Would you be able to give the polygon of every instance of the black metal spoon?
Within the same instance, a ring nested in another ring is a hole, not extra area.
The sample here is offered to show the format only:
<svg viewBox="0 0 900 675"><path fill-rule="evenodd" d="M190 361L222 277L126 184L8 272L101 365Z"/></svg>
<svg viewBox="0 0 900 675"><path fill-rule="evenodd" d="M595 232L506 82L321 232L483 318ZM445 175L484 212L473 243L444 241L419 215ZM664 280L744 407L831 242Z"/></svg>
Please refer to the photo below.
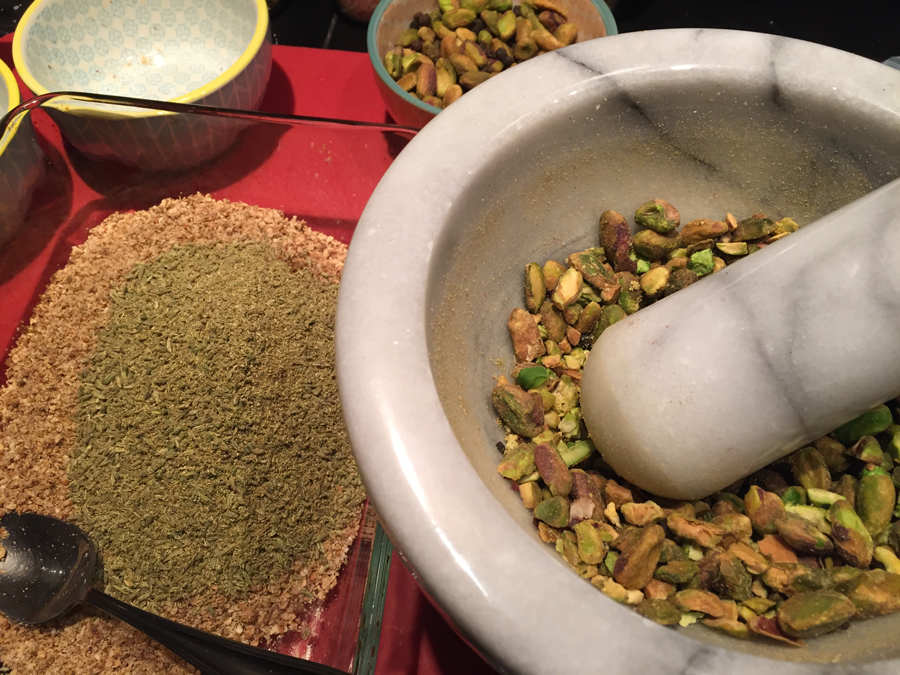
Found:
<svg viewBox="0 0 900 675"><path fill-rule="evenodd" d="M31 513L19 514L9 513L0 520L0 526L6 533L0 544L6 552L0 563L0 612L13 621L27 625L41 624L57 617L79 602L86 602L131 625L155 640L207 675L346 675L343 671L305 660L246 645L185 626L124 603L90 586L96 562L96 549L87 534L73 524L48 516Z"/></svg>

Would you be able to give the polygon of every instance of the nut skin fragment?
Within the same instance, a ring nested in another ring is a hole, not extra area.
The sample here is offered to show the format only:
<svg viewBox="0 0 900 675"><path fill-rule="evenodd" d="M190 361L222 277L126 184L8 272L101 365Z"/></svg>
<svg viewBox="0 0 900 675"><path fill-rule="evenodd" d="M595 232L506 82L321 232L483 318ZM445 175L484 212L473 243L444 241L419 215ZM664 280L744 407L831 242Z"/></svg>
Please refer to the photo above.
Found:
<svg viewBox="0 0 900 675"><path fill-rule="evenodd" d="M774 534L777 530L775 521L784 516L786 512L783 502L778 495L764 490L756 485L750 487L744 498L745 512L752 522L755 530L763 534Z"/></svg>
<svg viewBox="0 0 900 675"><path fill-rule="evenodd" d="M703 548L712 548L719 544L725 534L725 530L717 525L693 518L685 518L675 513L668 515L666 523L669 529L675 536L683 538Z"/></svg>
<svg viewBox="0 0 900 675"><path fill-rule="evenodd" d="M508 384L499 384L492 390L491 397L494 407L501 419L514 433L527 438L533 438L543 431L543 403L517 386Z"/></svg>
<svg viewBox="0 0 900 675"><path fill-rule="evenodd" d="M599 221L600 242L607 258L612 264L614 270L618 272L636 272L636 262L628 256L632 245L631 228L620 212L608 210L601 214Z"/></svg>
<svg viewBox="0 0 900 675"><path fill-rule="evenodd" d="M682 246L690 246L705 240L713 240L724 234L728 231L728 226L726 222L706 219L698 219L685 224L681 230Z"/></svg>
<svg viewBox="0 0 900 675"><path fill-rule="evenodd" d="M791 637L782 632L775 618L769 618L761 616L757 616L748 620L747 625L749 630L755 633L790 645L796 647L802 647L806 645L800 640Z"/></svg>
<svg viewBox="0 0 900 675"><path fill-rule="evenodd" d="M511 313L508 320L508 328L512 343L515 356L517 362L531 362L546 353L546 349L537 326L529 313L522 308L515 308Z"/></svg>
<svg viewBox="0 0 900 675"><path fill-rule="evenodd" d="M553 496L568 496L571 491L573 482L568 468L556 448L546 443L538 443L534 449L534 461L538 471Z"/></svg>
<svg viewBox="0 0 900 675"><path fill-rule="evenodd" d="M870 534L859 517L846 500L839 500L830 506L828 513L828 519L832 526L832 538L838 554L851 565L861 568L866 568L870 565L874 551L874 543Z"/></svg>
<svg viewBox="0 0 900 675"><path fill-rule="evenodd" d="M638 590L644 587L652 578L658 562L665 534L664 530L658 525L651 525L640 530L640 534L620 554L616 561L613 571L613 576L616 582L620 584L628 590Z"/></svg>
<svg viewBox="0 0 900 675"><path fill-rule="evenodd" d="M807 593L802 593L787 599L778 607L777 618L780 628L788 635L795 638L810 638L830 632L851 619L856 613L856 607L850 599L835 591L823 590Z"/></svg>

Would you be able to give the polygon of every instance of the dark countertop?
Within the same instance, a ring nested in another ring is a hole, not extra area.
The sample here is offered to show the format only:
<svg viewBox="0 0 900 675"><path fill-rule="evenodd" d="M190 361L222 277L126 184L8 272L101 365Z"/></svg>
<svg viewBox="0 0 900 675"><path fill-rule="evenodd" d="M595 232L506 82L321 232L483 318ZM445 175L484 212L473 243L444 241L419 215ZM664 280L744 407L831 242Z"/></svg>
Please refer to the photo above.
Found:
<svg viewBox="0 0 900 675"><path fill-rule="evenodd" d="M900 38L895 19L900 18L900 6L896 0L863 0L853 3L835 0L608 0L621 32L678 27L729 28L777 34L821 43L880 61L900 54ZM366 26L343 18L330 0L268 0L271 12L274 41L279 44L366 52ZM0 35L13 31L31 0L0 0Z"/></svg>

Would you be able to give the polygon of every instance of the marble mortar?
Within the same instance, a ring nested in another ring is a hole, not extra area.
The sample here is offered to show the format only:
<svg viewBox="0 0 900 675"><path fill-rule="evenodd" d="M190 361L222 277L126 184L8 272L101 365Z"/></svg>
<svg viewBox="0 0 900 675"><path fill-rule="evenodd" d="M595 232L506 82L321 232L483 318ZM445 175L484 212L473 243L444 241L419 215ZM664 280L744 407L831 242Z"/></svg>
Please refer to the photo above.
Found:
<svg viewBox="0 0 900 675"><path fill-rule="evenodd" d="M804 651L762 641L740 641L697 625L678 631L660 627L606 598L578 576L538 538L529 513L496 470L500 432L488 399L493 377L510 372L513 360L505 323L511 308L521 305L523 265L597 244L597 216L610 207L629 215L649 197L665 198L680 208L682 219L762 212L807 224L900 176L900 73L877 63L817 45L771 36L726 31L675 30L620 35L578 45L528 62L474 90L430 123L396 160L376 190L356 230L341 283L337 336L338 379L350 436L367 487L386 529L423 587L471 643L502 672L547 675L569 672L670 675L757 674L768 669L793 675L893 674L900 666L900 615L855 623L847 630L812 641Z"/></svg>

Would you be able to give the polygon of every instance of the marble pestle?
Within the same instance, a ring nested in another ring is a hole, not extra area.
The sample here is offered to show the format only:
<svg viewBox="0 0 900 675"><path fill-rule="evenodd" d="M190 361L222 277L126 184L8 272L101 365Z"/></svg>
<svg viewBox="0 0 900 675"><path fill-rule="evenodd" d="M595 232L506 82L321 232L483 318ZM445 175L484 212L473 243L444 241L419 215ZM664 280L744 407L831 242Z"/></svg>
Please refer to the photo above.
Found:
<svg viewBox="0 0 900 675"><path fill-rule="evenodd" d="M900 179L883 187L725 269L617 323L603 333L586 364L582 384L582 409L589 431L605 460L626 479L657 495L688 500L707 496L819 437L873 407L900 394Z"/></svg>

